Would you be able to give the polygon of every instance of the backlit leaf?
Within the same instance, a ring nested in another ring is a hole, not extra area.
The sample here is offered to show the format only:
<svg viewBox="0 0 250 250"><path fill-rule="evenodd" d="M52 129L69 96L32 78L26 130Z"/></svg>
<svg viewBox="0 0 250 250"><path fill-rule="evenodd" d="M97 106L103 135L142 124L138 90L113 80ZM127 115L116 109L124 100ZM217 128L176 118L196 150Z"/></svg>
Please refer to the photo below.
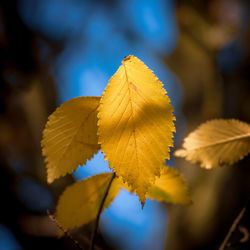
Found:
<svg viewBox="0 0 250 250"><path fill-rule="evenodd" d="M64 191L59 200L56 210L56 219L61 227L66 230L82 226L96 219L99 208L100 208L101 202L108 186L112 178L112 173L99 174L81 181L74 184L70 186ZM120 188L120 184L117 179L113 179L109 192L104 205L104 209L108 207L119 192Z"/></svg>
<svg viewBox="0 0 250 250"><path fill-rule="evenodd" d="M188 192L186 183L180 174L179 171L170 167L164 167L166 166L162 167L160 178L158 176L155 182L151 187L147 195L147 198L155 200L162 202L178 204L185 205L191 204L191 199Z"/></svg>
<svg viewBox="0 0 250 250"><path fill-rule="evenodd" d="M73 172L79 165L83 165L89 159L99 150L97 135L97 110L100 99L99 97L78 97L80 98L75 98L63 104L50 116L43 133L42 148L43 154L45 158L47 170L47 179L49 183L53 182L56 178L66 175L65 174Z"/></svg>
<svg viewBox="0 0 250 250"><path fill-rule="evenodd" d="M191 199L188 191L186 182L184 180L180 174L179 171L171 167L168 167L164 165L162 165L161 170L161 175L158 177L156 177L155 183L151 185L146 195L146 199L156 200L157 201L161 202L178 204L185 205L191 204ZM121 188L123 188L129 192L133 193L132 189L125 182L124 184L120 178L119 179Z"/></svg>
<svg viewBox="0 0 250 250"><path fill-rule="evenodd" d="M225 120L222 119L218 120L213 120L203 124L197 129L186 137L184 141L183 148L175 152L175 155L179 157L183 157L190 161L194 163L200 163L202 167L209 169L214 167L233 164L235 162L241 159L245 156L250 153L250 125L246 123L236 120Z"/></svg>
<svg viewBox="0 0 250 250"><path fill-rule="evenodd" d="M156 176L160 175L160 166L164 163L165 159L169 159L169 147L173 146L173 132L175 132L173 110L166 92L161 82L144 63L134 56L128 56L122 62L122 64L110 80L101 98L98 115L99 120L98 123L99 142L107 160L118 176L121 176L125 182L127 182L139 197L142 203L144 202L146 193L151 184L153 184Z"/></svg>

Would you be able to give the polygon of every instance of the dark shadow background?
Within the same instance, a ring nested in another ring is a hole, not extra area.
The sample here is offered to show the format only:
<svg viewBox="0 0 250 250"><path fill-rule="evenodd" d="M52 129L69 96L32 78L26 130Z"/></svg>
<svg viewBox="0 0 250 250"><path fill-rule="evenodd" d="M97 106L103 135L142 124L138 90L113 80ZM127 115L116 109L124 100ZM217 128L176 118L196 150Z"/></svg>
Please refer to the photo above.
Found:
<svg viewBox="0 0 250 250"><path fill-rule="evenodd" d="M1 198L0 215L0 249L78 249L77 245L68 237L56 238L57 228L55 224L47 215L47 210L53 211L58 197L65 187L76 179L109 170L100 152L85 168L80 168L72 175L61 179L49 186L46 182L46 173L40 146L41 135L48 116L61 103L73 97L83 95L100 95L105 87L110 76L115 72L124 56L134 54L144 61L164 83L175 109L177 131L175 139L176 148L180 146L182 138L201 123L212 118L236 118L250 123L250 98L249 94L250 68L250 45L249 1L231 0L193 1L185 0L134 0L128 1L116 0L36 0L2 0L0 4L0 190ZM248 199L250 189L249 156L243 160L232 166L209 171L201 169L182 160L172 160L171 163L181 170L189 185L194 204L189 207L169 206L167 210L165 205L147 201L143 212L137 198L123 191L110 208L106 210L102 217L98 245L99 249L118 249L131 250L135 249L174 250L217 249L234 219ZM84 249L88 247L92 224L71 233ZM238 243L242 236L238 229L230 241L235 243L230 249L250 249L249 241L243 244ZM249 230L249 215L244 217L241 223Z"/></svg>

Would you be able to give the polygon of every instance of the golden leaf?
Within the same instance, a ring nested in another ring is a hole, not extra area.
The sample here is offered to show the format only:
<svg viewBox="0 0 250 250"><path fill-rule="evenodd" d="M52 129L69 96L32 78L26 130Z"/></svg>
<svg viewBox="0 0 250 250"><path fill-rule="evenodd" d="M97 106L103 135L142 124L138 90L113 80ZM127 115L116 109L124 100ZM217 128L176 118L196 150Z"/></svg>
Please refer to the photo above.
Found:
<svg viewBox="0 0 250 250"><path fill-rule="evenodd" d="M183 205L187 205L192 203L191 199L188 192L186 183L180 174L179 171L173 168L164 166L161 170L161 175L157 178L155 182L148 191L147 198L154 200L156 200L162 202L179 204Z"/></svg>
<svg viewBox="0 0 250 250"><path fill-rule="evenodd" d="M183 205L187 205L192 203L187 187L186 183L180 174L179 171L171 167L168 167L164 165L162 165L161 170L161 175L158 177L156 177L155 183L151 185L146 195L146 199L156 200L157 201L161 202L179 204ZM123 183L123 182L120 177L119 179L120 187L123 188L129 192L133 193L132 188L126 184L128 183Z"/></svg>
<svg viewBox="0 0 250 250"><path fill-rule="evenodd" d="M104 174L100 174L81 181L74 184L68 187L63 193L60 197L56 210L56 219L61 227L66 230L75 228L86 224L90 222L96 218L104 195L109 184L112 178L113 173L106 173ZM109 190L108 195L106 199L104 204L104 208L107 208L118 194L120 189L120 184L117 179L114 179Z"/></svg>
<svg viewBox="0 0 250 250"><path fill-rule="evenodd" d="M65 174L73 172L79 165L83 165L89 159L99 150L97 135L97 109L99 105L100 97L79 97L66 102L63 104L50 116L43 133L42 146L43 155L45 156L47 171L47 179L50 184L57 178L65 175Z"/></svg>
<svg viewBox="0 0 250 250"><path fill-rule="evenodd" d="M107 160L118 176L121 176L125 182L127 182L139 197L142 203L145 201L145 195L148 189L155 179L160 173L160 166L164 163L165 159L169 159L169 147L173 146L173 132L175 132L173 110L171 104L163 85L148 67L144 63L134 56L128 56L122 62L122 64L110 80L101 98L98 115L98 126L99 142Z"/></svg>
<svg viewBox="0 0 250 250"><path fill-rule="evenodd" d="M226 120L221 119L217 120L213 120L203 124L197 129L186 137L183 144L183 149L177 150L174 156L183 157L190 161L194 163L200 163L202 167L209 169L219 166L228 165L232 164L241 159L245 156L250 153L250 125L246 123L236 120L232 119Z"/></svg>

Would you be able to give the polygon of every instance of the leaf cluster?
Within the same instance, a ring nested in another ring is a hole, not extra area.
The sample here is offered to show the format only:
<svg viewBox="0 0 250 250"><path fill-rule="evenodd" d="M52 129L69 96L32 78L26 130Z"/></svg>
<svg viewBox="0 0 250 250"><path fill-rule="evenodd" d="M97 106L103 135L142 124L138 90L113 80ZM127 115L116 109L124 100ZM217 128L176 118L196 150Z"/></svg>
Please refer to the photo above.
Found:
<svg viewBox="0 0 250 250"><path fill-rule="evenodd" d="M114 173L103 173L78 182L67 188L61 196L57 205L56 218L61 226L66 229L71 229L85 224L96 218L107 188L112 180L103 208L108 207L122 188L137 194L143 205L147 198L163 202L169 202L179 204L189 204L190 200L184 180L175 169L165 166L165 162L169 157L170 148L173 144L173 135L175 131L173 109L162 83L144 63L134 56L128 56L123 60L121 65L109 81L107 86L101 97L81 97L73 99L61 105L49 118L43 133L42 149L47 169L47 179L50 184L56 179L74 171L79 165L83 165L96 154L100 148ZM111 177L115 174L115 178Z"/></svg>

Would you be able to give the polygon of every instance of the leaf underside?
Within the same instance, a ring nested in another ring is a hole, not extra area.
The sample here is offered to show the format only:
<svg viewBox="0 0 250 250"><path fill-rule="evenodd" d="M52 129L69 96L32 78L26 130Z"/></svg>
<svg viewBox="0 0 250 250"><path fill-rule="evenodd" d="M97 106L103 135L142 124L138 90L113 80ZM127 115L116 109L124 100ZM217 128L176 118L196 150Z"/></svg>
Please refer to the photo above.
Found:
<svg viewBox="0 0 250 250"><path fill-rule="evenodd" d="M61 227L67 230L79 227L88 223L95 219L97 215L99 209L104 195L110 181L112 177L112 173L106 173L93 176L89 178L76 183L68 187L63 193L60 197L56 210L56 219ZM119 192L120 188L120 184L114 179L111 186L106 199L104 206L105 209L110 205Z"/></svg>
<svg viewBox="0 0 250 250"><path fill-rule="evenodd" d="M98 126L99 142L107 160L118 176L121 176L125 182L127 182L139 197L142 203L144 202L146 193L151 184L155 182L155 177L160 175L160 166L164 163L165 159L169 159L169 147L173 146L173 132L175 132L173 110L166 92L161 82L144 63L134 56L128 56L123 60L122 64L110 80L101 98L98 115Z"/></svg>
<svg viewBox="0 0 250 250"><path fill-rule="evenodd" d="M220 166L229 165L234 163L241 159L250 153L250 125L246 123L237 120L231 119L226 120L220 119L210 121L203 124L197 129L186 137L183 144L183 149L178 150L175 152L175 156L185 158L190 161L194 163L199 163L203 167L209 169Z"/></svg>
<svg viewBox="0 0 250 250"><path fill-rule="evenodd" d="M43 133L42 146L42 151L45 159L47 170L47 179L49 183L53 182L55 179L65 175L65 174L73 172L79 165L85 164L87 160L92 158L95 153L99 150L97 135L97 109L99 105L100 97L80 97L79 98L75 98L63 104L50 116Z"/></svg>

